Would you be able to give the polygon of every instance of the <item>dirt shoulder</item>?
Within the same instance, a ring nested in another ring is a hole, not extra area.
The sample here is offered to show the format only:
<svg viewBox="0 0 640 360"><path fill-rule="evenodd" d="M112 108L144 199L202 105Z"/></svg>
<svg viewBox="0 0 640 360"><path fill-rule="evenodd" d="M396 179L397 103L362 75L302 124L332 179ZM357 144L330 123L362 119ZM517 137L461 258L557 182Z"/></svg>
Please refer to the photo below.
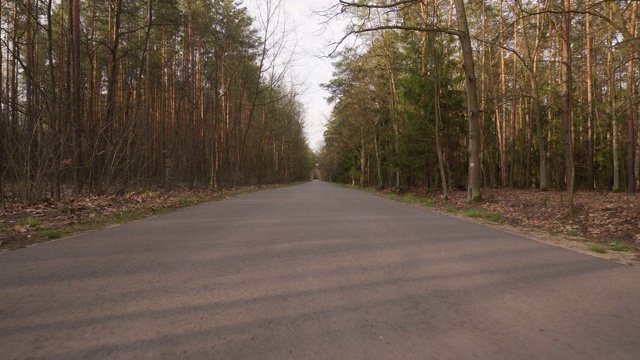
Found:
<svg viewBox="0 0 640 360"><path fill-rule="evenodd" d="M84 232L142 219L159 214L175 211L182 208L212 201L220 201L227 198L265 189L280 187L286 185L272 185L268 186L256 186L217 190L201 189L180 189L168 192L162 191L148 191L132 192L122 195L91 196L68 198L59 202L51 201L36 203L7 203L5 208L0 208L0 252L17 249L44 242Z"/></svg>
<svg viewBox="0 0 640 360"><path fill-rule="evenodd" d="M468 203L466 192L460 191L454 192L445 198L439 193L418 189L409 190L399 194L389 191L378 191L360 188L363 190L394 199L426 207L451 216L461 217L528 238L632 266L640 266L640 198L636 195L607 192L577 192L575 196L575 211L569 216L566 204L566 192L548 191L497 189L483 189L483 201L475 203Z"/></svg>

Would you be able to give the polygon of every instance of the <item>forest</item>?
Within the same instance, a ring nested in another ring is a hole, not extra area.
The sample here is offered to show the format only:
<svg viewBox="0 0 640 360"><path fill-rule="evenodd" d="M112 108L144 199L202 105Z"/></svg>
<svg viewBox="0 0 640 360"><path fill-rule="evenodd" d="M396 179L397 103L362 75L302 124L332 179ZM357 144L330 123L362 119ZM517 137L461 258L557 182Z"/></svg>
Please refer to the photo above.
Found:
<svg viewBox="0 0 640 360"><path fill-rule="evenodd" d="M340 0L329 15L348 19L349 25L340 47L336 47L335 74L327 85L334 109L325 134L325 143L317 158L325 180L373 187L401 189L421 187L442 191L445 197L451 190L467 190L469 200L481 198L480 188L502 188L556 190L608 190L635 193L639 186L640 156L638 116L638 73L640 41L637 35L638 2L629 0L604 1L588 0L549 1L545 0L388 0L350 1Z"/></svg>
<svg viewBox="0 0 640 360"><path fill-rule="evenodd" d="M304 110L294 85L289 84L286 65L281 67L282 30L272 17L276 10L265 0L266 16L259 22L252 18L241 2L236 0L97 1L93 0L0 0L0 197L3 207L8 199L22 201L56 200L76 194L116 194L135 189L155 188L168 189L178 186L217 188L259 184L284 183L309 179L313 165L313 154L306 142L304 131Z"/></svg>

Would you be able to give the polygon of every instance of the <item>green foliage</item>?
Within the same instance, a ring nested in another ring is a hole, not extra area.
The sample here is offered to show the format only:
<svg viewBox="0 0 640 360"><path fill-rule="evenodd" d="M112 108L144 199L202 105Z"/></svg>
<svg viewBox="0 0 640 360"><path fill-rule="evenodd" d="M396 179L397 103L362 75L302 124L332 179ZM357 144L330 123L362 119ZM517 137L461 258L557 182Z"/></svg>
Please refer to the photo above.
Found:
<svg viewBox="0 0 640 360"><path fill-rule="evenodd" d="M502 221L502 214L498 213L491 213L481 208L471 208L464 210L460 213L465 216L473 218L481 218L489 220L493 222L498 223Z"/></svg>
<svg viewBox="0 0 640 360"><path fill-rule="evenodd" d="M419 204L426 207L435 207L436 205L434 201L430 199L419 199Z"/></svg>
<svg viewBox="0 0 640 360"><path fill-rule="evenodd" d="M627 252L631 251L631 247L629 245L622 242L618 240L608 241L608 245L613 251L622 252Z"/></svg>
<svg viewBox="0 0 640 360"><path fill-rule="evenodd" d="M113 219L116 223L123 224L131 221L140 220L146 218L147 216L146 214L140 211L134 210L130 211L123 211L118 213L114 215Z"/></svg>
<svg viewBox="0 0 640 360"><path fill-rule="evenodd" d="M403 200L403 197L395 193L390 193L386 194L386 196L391 199L398 200Z"/></svg>
<svg viewBox="0 0 640 360"><path fill-rule="evenodd" d="M44 236L48 238L49 239L58 239L63 237L64 236L62 232L51 230L50 230L42 233L42 236Z"/></svg>
<svg viewBox="0 0 640 360"><path fill-rule="evenodd" d="M402 197L402 200L406 202L413 203L417 202L417 198L413 195L411 194L409 194Z"/></svg>
<svg viewBox="0 0 640 360"><path fill-rule="evenodd" d="M449 213L457 213L458 211L456 207L452 206L447 206L446 208L445 206L445 211Z"/></svg>
<svg viewBox="0 0 640 360"><path fill-rule="evenodd" d="M589 251L590 251L602 254L606 253L607 251L605 248L599 245L592 245L588 247Z"/></svg>
<svg viewBox="0 0 640 360"><path fill-rule="evenodd" d="M196 204L197 202L197 200L193 197L186 197L181 200L181 205L187 207L185 206L190 206Z"/></svg>
<svg viewBox="0 0 640 360"><path fill-rule="evenodd" d="M35 228L41 225L42 224L41 220L38 219L33 217L28 217L20 222L20 224L24 226L28 226L32 228Z"/></svg>
<svg viewBox="0 0 640 360"><path fill-rule="evenodd" d="M321 172L332 181L347 182L356 181L362 185L391 188L418 185L426 185L437 182L437 172L430 171L437 162L434 139L434 96L435 86L433 76L421 76L423 63L420 37L407 33L383 32L363 54L348 50L343 52L335 65L336 71L333 79L325 87L331 93L330 100L335 106L325 134L325 146L319 154ZM462 78L457 75L457 56L445 60L444 49L438 48L437 58L440 69L439 87L442 94L439 104L442 115L442 122L447 124L447 131L442 133L443 143L449 154L467 151L456 136L466 134L465 105L464 93L460 90ZM456 177L465 177L466 169L455 166L455 170L462 169L463 173L456 173Z"/></svg>
<svg viewBox="0 0 640 360"><path fill-rule="evenodd" d="M487 217L487 213L485 210L478 208L472 208L464 210L460 213L468 217L477 218L482 218Z"/></svg>
<svg viewBox="0 0 640 360"><path fill-rule="evenodd" d="M196 194L198 195L190 196L186 197L181 200L181 204L184 206L188 206L198 204L209 201L211 199L208 195L204 194Z"/></svg>

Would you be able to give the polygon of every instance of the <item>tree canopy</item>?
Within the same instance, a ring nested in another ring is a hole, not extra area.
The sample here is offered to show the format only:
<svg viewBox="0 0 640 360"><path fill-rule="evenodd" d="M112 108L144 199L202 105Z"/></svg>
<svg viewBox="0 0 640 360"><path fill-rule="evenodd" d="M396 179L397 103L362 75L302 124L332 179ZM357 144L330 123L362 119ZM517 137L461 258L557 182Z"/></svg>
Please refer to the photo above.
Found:
<svg viewBox="0 0 640 360"><path fill-rule="evenodd" d="M260 28L238 0L104 1L79 0L45 1L1 1L0 98L0 197L34 200L61 196L74 188L76 192L115 192L134 187L158 186L168 188L179 185L220 187L261 183L289 182L309 178L314 160L304 135L304 111L294 86L285 82L284 69L273 70L274 29ZM275 21L266 23L272 27L279 26Z"/></svg>
<svg viewBox="0 0 640 360"><path fill-rule="evenodd" d="M468 121L473 112L465 106L477 95L481 178L482 187L565 189L575 181L575 188L637 191L640 166L640 148L638 144L638 71L637 2L624 0L596 2L586 0L558 2L530 0L489 0L462 3L467 10L463 13L457 1L380 0L376 1L336 1L335 15L351 19L345 36L357 36L356 46L336 52L334 79L326 87L331 90L331 101L336 105L325 134L325 144L318 158L325 179L369 186L401 188L422 186L447 190L469 187L473 122ZM475 70L469 73L464 53L460 16L467 20ZM465 84L473 75L478 91L473 95Z"/></svg>

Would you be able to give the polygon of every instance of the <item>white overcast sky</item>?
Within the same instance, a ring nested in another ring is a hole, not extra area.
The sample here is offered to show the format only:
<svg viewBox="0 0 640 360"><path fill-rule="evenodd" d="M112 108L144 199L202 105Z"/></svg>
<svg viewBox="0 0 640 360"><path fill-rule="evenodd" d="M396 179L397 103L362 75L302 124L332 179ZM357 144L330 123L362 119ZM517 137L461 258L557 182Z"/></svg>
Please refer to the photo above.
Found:
<svg viewBox="0 0 640 360"><path fill-rule="evenodd" d="M326 19L314 12L324 10L335 4L337 0L282 0L282 17L280 22L285 24L286 28L292 30L286 42L288 48L293 54L293 65L289 71L290 82L295 83L297 89L301 94L299 99L306 109L305 123L307 136L312 149L317 150L322 143L325 126L331 111L331 106L327 104L326 99L328 93L322 89L320 85L331 80L333 70L330 59L323 56L331 51L330 43L338 40L341 36L344 25L333 21L328 27L321 25ZM261 16L260 7L264 11L266 0L244 0L243 4L247 7L259 26ZM275 4L279 0L270 0Z"/></svg>

